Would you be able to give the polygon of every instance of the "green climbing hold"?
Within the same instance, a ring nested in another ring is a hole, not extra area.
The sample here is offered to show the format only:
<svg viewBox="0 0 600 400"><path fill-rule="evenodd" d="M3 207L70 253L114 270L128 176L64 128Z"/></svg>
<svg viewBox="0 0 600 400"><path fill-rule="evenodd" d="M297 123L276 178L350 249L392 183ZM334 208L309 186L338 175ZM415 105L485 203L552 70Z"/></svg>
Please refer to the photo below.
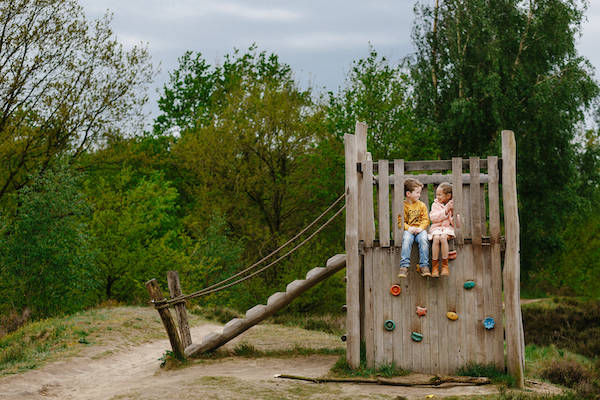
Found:
<svg viewBox="0 0 600 400"><path fill-rule="evenodd" d="M393 331L395 328L395 322L392 320L386 320L384 324L384 328L388 331Z"/></svg>
<svg viewBox="0 0 600 400"><path fill-rule="evenodd" d="M466 281L464 284L464 288L468 290L473 288L474 286L475 288L475 282L473 281Z"/></svg>
<svg viewBox="0 0 600 400"><path fill-rule="evenodd" d="M412 332L411 337L412 340L416 342L421 342L423 339L423 335L420 333L416 332Z"/></svg>

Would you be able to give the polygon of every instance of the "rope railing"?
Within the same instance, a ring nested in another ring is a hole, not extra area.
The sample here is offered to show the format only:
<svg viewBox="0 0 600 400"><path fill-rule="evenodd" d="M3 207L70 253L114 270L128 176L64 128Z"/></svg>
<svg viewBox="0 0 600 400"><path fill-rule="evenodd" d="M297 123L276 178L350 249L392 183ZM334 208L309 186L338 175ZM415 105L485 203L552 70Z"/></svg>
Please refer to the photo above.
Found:
<svg viewBox="0 0 600 400"><path fill-rule="evenodd" d="M335 201L320 215L296 235L271 253L243 270L219 282L193 293L187 295L183 295L170 299L166 299L154 302L155 307L167 307L184 302L188 299L208 295L231 287L249 279L266 270L280 261L298 249L320 232L340 214L345 208L345 204L332 216L326 221L314 232L293 248L267 265L259 269L244 277L231 282L234 279L243 275L267 260L294 241L312 227L338 203L346 196L343 194Z"/></svg>

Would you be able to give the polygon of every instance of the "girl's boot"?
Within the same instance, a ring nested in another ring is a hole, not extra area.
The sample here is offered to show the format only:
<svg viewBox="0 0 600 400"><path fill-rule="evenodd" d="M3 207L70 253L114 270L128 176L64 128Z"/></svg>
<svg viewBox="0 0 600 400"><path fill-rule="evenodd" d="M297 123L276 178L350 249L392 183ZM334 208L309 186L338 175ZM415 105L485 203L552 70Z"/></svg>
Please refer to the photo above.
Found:
<svg viewBox="0 0 600 400"><path fill-rule="evenodd" d="M439 273L439 260L432 260L432 269L431 276L436 278L440 276Z"/></svg>
<svg viewBox="0 0 600 400"><path fill-rule="evenodd" d="M442 259L441 262L441 275L444 276L448 276L449 274L449 268L448 259Z"/></svg>

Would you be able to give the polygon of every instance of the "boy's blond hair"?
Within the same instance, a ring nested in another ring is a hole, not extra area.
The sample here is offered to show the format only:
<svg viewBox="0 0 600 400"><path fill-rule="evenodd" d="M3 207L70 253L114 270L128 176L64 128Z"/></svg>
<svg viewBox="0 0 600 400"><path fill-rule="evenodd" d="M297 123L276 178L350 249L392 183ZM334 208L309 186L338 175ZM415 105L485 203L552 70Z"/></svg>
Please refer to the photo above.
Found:
<svg viewBox="0 0 600 400"><path fill-rule="evenodd" d="M424 185L419 180L412 178L407 178L404 183L404 188L405 192L412 192L416 189L420 187L421 189Z"/></svg>

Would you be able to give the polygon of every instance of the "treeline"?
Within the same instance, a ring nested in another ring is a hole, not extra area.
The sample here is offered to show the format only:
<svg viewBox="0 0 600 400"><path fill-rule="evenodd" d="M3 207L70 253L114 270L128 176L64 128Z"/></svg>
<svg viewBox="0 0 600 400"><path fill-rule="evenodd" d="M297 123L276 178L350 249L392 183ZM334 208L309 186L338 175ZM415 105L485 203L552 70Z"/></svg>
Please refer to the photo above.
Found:
<svg viewBox="0 0 600 400"><path fill-rule="evenodd" d="M365 58L353 62L345 83L336 93L300 87L289 65L254 46L225 55L222 64L210 64L200 53L186 52L162 89L158 116L149 132L140 128L144 90L154 75L147 48L121 49L110 29L110 18L88 23L76 0L22 1L1 5L0 18L5 40L0 50L0 313L5 328L11 322L71 312L109 300L131 303L147 302L144 282L153 277L164 283L167 270L178 270L186 294L220 281L278 248L342 194L344 189L343 134L352 133L357 119L369 125L368 147L374 159L442 159L499 154L499 132L507 128L516 134L523 290L537 294L557 292L599 298L600 285L592 278L599 273L600 149L597 126L588 130L584 122L597 118L599 87L589 63L576 52L575 43L584 15L585 3L556 0L536 2L441 1L437 6L417 5L413 36L416 52L398 63L391 63L371 48ZM260 301L344 249L344 220L340 217L314 240L273 269L230 289L202 298L202 303L243 309ZM336 312L344 301L344 282L332 278L293 303L293 311Z"/></svg>

